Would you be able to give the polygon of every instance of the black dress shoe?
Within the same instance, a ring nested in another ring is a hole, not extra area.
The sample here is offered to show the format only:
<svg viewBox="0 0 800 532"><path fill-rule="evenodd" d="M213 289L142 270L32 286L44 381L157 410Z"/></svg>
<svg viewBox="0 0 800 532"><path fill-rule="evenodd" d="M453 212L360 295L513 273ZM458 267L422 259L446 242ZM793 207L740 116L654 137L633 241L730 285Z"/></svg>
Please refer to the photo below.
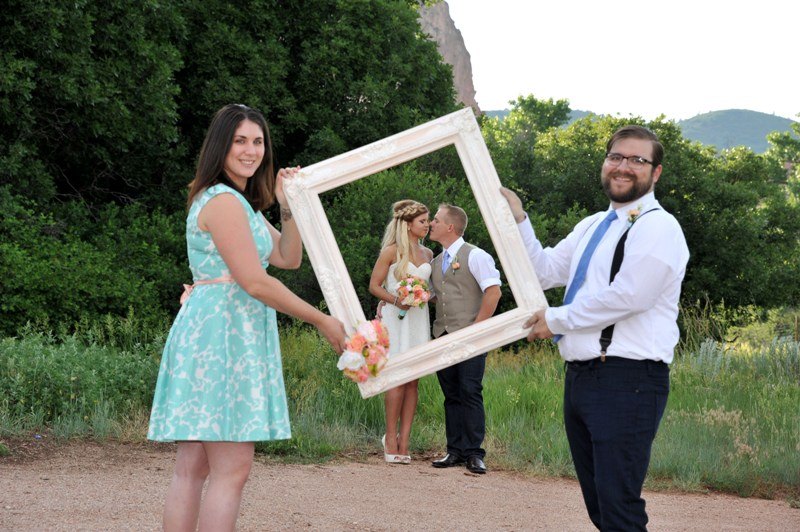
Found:
<svg viewBox="0 0 800 532"><path fill-rule="evenodd" d="M438 468L445 468L457 466L465 464L465 460L454 455L448 453L445 457L439 459L432 462L432 466Z"/></svg>
<svg viewBox="0 0 800 532"><path fill-rule="evenodd" d="M473 473L478 474L484 474L488 471L482 459L478 456L472 456L467 459L466 466L467 470Z"/></svg>

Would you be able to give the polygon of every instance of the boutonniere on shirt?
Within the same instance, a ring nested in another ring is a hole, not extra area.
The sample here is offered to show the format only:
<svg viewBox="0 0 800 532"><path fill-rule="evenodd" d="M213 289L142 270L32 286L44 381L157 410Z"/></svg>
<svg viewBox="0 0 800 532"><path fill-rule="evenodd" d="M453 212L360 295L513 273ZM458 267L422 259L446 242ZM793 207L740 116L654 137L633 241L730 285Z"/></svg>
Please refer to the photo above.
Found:
<svg viewBox="0 0 800 532"><path fill-rule="evenodd" d="M641 204L636 207L627 211L628 216L627 219L629 226L633 225L633 224L638 218L641 214L641 208L642 208Z"/></svg>
<svg viewBox="0 0 800 532"><path fill-rule="evenodd" d="M456 261L452 263L453 274L455 275L456 272L459 268L460 270L460 263Z"/></svg>

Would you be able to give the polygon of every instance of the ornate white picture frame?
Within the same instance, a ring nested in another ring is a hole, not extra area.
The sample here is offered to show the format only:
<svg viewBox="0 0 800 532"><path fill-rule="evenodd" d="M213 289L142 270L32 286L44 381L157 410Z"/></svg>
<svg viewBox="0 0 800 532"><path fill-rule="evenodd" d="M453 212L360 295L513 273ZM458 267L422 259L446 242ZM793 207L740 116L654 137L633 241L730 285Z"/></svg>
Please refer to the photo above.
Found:
<svg viewBox="0 0 800 532"><path fill-rule="evenodd" d="M521 326L533 312L546 307L547 303L537 277L529 260L509 206L499 191L501 184L472 110L466 108L373 143L304 168L286 186L286 193L309 257L331 314L344 322L348 335L366 318L319 197L323 193L451 145L455 146L498 257L508 285L503 287L504 298L508 297L509 287L518 307L514 309L393 356L379 376L359 385L361 396L366 398L525 337L528 331Z"/></svg>

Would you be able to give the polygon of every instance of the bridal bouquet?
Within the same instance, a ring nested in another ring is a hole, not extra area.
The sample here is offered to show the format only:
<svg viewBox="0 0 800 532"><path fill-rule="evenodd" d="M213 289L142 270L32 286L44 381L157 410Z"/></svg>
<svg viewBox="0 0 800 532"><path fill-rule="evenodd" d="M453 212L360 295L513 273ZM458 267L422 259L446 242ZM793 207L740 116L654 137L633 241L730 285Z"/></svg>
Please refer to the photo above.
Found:
<svg viewBox="0 0 800 532"><path fill-rule="evenodd" d="M427 281L419 277L411 275L401 280L397 290L398 302L410 306L423 308L431 296ZM402 320L406 314L407 310L400 310L398 318Z"/></svg>
<svg viewBox="0 0 800 532"><path fill-rule="evenodd" d="M338 361L337 368L343 371L344 375L351 380L358 383L364 382L370 377L376 377L386 364L389 345L389 335L386 326L380 320L376 319L361 324L351 336L347 338L345 349Z"/></svg>

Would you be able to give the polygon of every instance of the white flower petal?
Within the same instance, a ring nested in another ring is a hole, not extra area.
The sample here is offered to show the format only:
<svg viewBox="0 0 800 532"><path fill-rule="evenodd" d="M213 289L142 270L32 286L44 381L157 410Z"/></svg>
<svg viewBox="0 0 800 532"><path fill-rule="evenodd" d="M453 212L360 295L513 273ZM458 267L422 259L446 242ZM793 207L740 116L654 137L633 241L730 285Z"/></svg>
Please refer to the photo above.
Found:
<svg viewBox="0 0 800 532"><path fill-rule="evenodd" d="M344 351L338 360L337 367L340 370L349 369L347 370L355 371L365 365L365 359L361 353L350 351Z"/></svg>

